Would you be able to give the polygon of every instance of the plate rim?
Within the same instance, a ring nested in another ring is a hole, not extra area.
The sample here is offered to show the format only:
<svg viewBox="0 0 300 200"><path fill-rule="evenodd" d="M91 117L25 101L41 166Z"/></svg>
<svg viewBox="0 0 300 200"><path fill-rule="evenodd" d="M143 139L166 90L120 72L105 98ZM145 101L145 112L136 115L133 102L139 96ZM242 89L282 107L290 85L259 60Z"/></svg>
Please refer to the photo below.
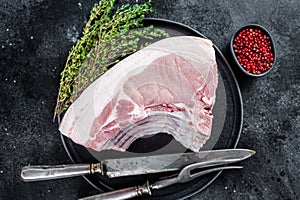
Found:
<svg viewBox="0 0 300 200"><path fill-rule="evenodd" d="M243 116L244 112L243 107L243 101L240 88L237 80L234 73L229 64L227 60L220 49L213 43L213 45L214 49L219 52L218 53L221 57L228 69L230 74L232 75L233 80L238 97L240 105L240 119L241 121L238 130L236 139L232 149L236 148L238 143L240 139L241 134L243 125ZM162 18L153 18L149 17L151 18L144 18L143 22L144 21L149 23L152 24L156 22L159 23L166 23L171 24L182 27L185 29L190 31L194 33L194 34L202 37L208 39L208 37L207 37L195 29L189 26L182 23ZM193 196L199 193L204 190L216 180L220 175L223 171L223 170L218 172L202 187L194 192L187 195L179 199L185 199ZM61 140L64 148L68 156L73 163L76 163L68 148L63 134L60 133ZM82 176L91 186L100 191L104 192L83 174ZM60 116L57 117L58 121L58 124L60 124L61 120ZM104 186L112 190L114 189L109 186Z"/></svg>

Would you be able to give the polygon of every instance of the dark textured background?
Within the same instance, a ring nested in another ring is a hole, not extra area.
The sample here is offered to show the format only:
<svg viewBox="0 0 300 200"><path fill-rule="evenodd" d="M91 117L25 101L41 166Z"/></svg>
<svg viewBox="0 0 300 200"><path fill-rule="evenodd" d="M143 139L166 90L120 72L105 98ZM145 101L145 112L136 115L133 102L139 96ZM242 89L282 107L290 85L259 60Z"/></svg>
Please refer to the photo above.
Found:
<svg viewBox="0 0 300 200"><path fill-rule="evenodd" d="M191 0L160 0L153 3L158 12L153 16L181 22L194 28L210 38L223 52L227 58L231 61L228 49L229 39L234 30L247 23L258 23L266 27L273 35L277 49L277 62L273 71L267 76L256 79L250 79L235 71L241 87L244 104L244 126L238 147L255 149L257 153L254 157L242 163L246 167L242 170L224 172L213 184L200 194L191 199L291 199L295 200L300 198L300 178L299 169L300 165L299 146L300 114L300 60L299 56L300 36L300 0L270 0L258 1L242 0L238 1L230 0L213 1ZM85 1L81 0L0 0L0 113L0 199L74 199L97 193L82 177L69 179L32 183L23 183L20 179L20 167L29 164L52 164L71 163L62 146L56 124L51 122L55 103L59 80L59 74L62 70L69 50L79 36L89 14L91 8L97 1L89 0ZM119 4L126 2L118 0Z"/></svg>

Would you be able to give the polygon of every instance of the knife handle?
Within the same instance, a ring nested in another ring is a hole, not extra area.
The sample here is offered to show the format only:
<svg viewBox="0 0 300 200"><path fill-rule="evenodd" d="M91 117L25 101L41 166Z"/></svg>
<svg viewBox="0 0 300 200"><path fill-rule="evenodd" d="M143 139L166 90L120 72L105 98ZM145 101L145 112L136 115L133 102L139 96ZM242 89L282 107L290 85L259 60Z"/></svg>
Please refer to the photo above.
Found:
<svg viewBox="0 0 300 200"><path fill-rule="evenodd" d="M151 191L148 180L144 185L140 186L132 187L118 190L110 192L104 193L97 195L92 196L83 198L78 200L117 200L115 199L121 200L130 199L135 197L139 197L145 194L151 195Z"/></svg>
<svg viewBox="0 0 300 200"><path fill-rule="evenodd" d="M21 177L24 181L28 182L35 181L49 180L54 179L71 177L90 174L99 173L103 174L102 166L100 162L96 164L81 164L59 165L49 165L29 166L23 167L21 171Z"/></svg>

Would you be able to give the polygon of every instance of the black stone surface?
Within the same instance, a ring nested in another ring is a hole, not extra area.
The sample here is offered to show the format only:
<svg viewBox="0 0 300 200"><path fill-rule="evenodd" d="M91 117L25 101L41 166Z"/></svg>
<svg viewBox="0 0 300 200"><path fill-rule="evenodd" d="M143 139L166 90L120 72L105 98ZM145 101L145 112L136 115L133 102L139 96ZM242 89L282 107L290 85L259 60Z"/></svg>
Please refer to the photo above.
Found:
<svg viewBox="0 0 300 200"><path fill-rule="evenodd" d="M240 85L244 102L244 123L242 133L238 147L254 149L258 152L254 157L241 163L245 169L224 172L214 183L201 193L190 199L291 199L295 200L300 198L300 155L300 143L299 139L300 123L300 58L299 53L300 47L300 1L294 0L237 1L231 0L210 1L198 0L163 0L152 3L158 12L152 16L181 22L194 28L208 37L223 51L229 62L233 64L229 52L228 45L231 34L240 26L250 23L257 23L266 27L271 33L275 41L277 49L277 62L274 69L267 76L256 79L245 77L233 66ZM59 75L63 68L69 50L79 36L89 14L90 10L96 1L88 0L84 1L80 0L0 0L0 113L0 199L75 199L98 193L82 177L44 182L25 183L20 180L20 167L30 164L54 164L71 163L62 146L56 123L52 123L53 114L59 81ZM127 1L120 0L117 4L121 4Z"/></svg>

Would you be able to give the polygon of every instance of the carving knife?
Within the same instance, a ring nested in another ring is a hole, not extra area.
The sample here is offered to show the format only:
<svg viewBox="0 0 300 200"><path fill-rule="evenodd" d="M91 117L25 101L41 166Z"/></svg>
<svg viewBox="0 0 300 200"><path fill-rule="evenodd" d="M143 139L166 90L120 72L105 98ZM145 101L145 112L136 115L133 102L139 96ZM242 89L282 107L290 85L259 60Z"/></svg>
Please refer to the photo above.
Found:
<svg viewBox="0 0 300 200"><path fill-rule="evenodd" d="M110 178L135 175L175 171L179 170L188 165L195 163L201 163L200 166L207 167L238 162L248 158L255 154L255 151L246 149L226 149L222 150L201 151L194 153L169 154L161 155L155 155L143 157L138 157L114 159L107 159L94 164L80 164L58 165L47 165L27 166L22 168L21 172L21 176L24 181L38 181L70 177L99 173L102 175L106 175Z"/></svg>

